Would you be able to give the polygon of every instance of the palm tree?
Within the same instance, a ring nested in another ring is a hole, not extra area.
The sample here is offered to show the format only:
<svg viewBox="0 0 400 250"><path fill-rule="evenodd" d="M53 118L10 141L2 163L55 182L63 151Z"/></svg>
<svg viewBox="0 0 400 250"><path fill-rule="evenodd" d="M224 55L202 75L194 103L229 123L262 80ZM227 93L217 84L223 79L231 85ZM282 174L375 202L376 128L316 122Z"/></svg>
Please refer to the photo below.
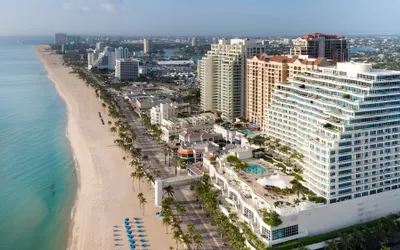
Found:
<svg viewBox="0 0 400 250"><path fill-rule="evenodd" d="M187 225L187 232L190 238L191 237L192 237L194 230L194 226L192 222L188 222Z"/></svg>
<svg viewBox="0 0 400 250"><path fill-rule="evenodd" d="M136 170L137 174L136 172L136 177L139 181L139 191L140 189L140 183L143 177L144 177L144 173L142 169L140 169Z"/></svg>
<svg viewBox="0 0 400 250"><path fill-rule="evenodd" d="M110 128L110 132L115 133L117 132L116 126L115 128L114 126Z"/></svg>
<svg viewBox="0 0 400 250"><path fill-rule="evenodd" d="M162 220L162 224L165 225L166 231L167 234L168 232L168 225L170 225L171 219L171 218L169 214L164 212L163 215Z"/></svg>
<svg viewBox="0 0 400 250"><path fill-rule="evenodd" d="M352 237L352 244L354 249L365 249L366 245L365 234L364 236L364 231L360 230L353 230Z"/></svg>
<svg viewBox="0 0 400 250"><path fill-rule="evenodd" d="M143 216L145 212L145 205L147 202L146 198L145 197L141 197L139 200L139 201L141 205L143 210L142 209L143 212Z"/></svg>
<svg viewBox="0 0 400 250"><path fill-rule="evenodd" d="M102 103L102 106L105 111L106 105L105 103L104 103Z"/></svg>
<svg viewBox="0 0 400 250"><path fill-rule="evenodd" d="M165 165L166 163L167 156L169 151L168 146L166 143L164 146L164 151L165 161Z"/></svg>
<svg viewBox="0 0 400 250"><path fill-rule="evenodd" d="M186 211L185 207L181 205L178 203L175 205L176 210L179 215L177 216L181 217L184 215L182 214L186 212Z"/></svg>
<svg viewBox="0 0 400 250"><path fill-rule="evenodd" d="M176 249L178 249L179 240L180 240L182 233L181 234L180 230L174 230L173 233L173 238L176 242Z"/></svg>
<svg viewBox="0 0 400 250"><path fill-rule="evenodd" d="M149 174L148 176L147 174L146 180L147 178L147 182L149 186L149 190L151 186L151 184L154 180L154 177L153 176Z"/></svg>
<svg viewBox="0 0 400 250"><path fill-rule="evenodd" d="M136 173L137 175L136 171L135 171L130 174L132 175L130 175L133 181L136 179ZM134 182L133 184L133 190L134 188Z"/></svg>
<svg viewBox="0 0 400 250"><path fill-rule="evenodd" d="M164 194L163 196L166 194L171 197L173 196L174 192L173 188L170 184L169 186L167 186L163 188Z"/></svg>
<svg viewBox="0 0 400 250"><path fill-rule="evenodd" d="M201 246L202 248L202 240L203 240L201 235L197 232L193 237L193 239L195 244L195 248L196 250L200 248Z"/></svg>
<svg viewBox="0 0 400 250"><path fill-rule="evenodd" d="M173 250L175 248L173 246L169 246L169 250Z"/></svg>
<svg viewBox="0 0 400 250"><path fill-rule="evenodd" d="M352 245L351 239L348 234L343 233L339 233L338 235L340 239L341 247L342 249L346 250L351 249L351 245Z"/></svg>
<svg viewBox="0 0 400 250"><path fill-rule="evenodd" d="M330 241L326 241L325 244L324 250L339 250L339 247L336 241L334 239Z"/></svg>
<svg viewBox="0 0 400 250"><path fill-rule="evenodd" d="M161 172L160 170L156 169L155 168L152 172L153 174L156 178L160 176Z"/></svg>
<svg viewBox="0 0 400 250"><path fill-rule="evenodd" d="M187 246L192 242L190 237L186 234L182 234L180 238L180 241L186 246Z"/></svg>
<svg viewBox="0 0 400 250"><path fill-rule="evenodd" d="M144 195L142 192L141 193L140 191L137 195L137 198L140 199L145 196Z"/></svg>
<svg viewBox="0 0 400 250"><path fill-rule="evenodd" d="M111 127L112 123L111 121L110 121L108 121L108 125L110 125Z"/></svg>

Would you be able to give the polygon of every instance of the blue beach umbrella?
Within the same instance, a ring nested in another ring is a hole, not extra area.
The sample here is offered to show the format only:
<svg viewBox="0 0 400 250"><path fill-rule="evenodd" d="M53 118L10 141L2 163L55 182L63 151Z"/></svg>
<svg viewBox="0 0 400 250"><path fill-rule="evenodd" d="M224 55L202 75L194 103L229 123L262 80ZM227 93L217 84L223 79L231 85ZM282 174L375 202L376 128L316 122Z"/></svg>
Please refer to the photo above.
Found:
<svg viewBox="0 0 400 250"><path fill-rule="evenodd" d="M127 217L126 216L125 221L129 221L129 218Z"/></svg>
<svg viewBox="0 0 400 250"><path fill-rule="evenodd" d="M135 217L133 218L136 220L141 220L141 218Z"/></svg>

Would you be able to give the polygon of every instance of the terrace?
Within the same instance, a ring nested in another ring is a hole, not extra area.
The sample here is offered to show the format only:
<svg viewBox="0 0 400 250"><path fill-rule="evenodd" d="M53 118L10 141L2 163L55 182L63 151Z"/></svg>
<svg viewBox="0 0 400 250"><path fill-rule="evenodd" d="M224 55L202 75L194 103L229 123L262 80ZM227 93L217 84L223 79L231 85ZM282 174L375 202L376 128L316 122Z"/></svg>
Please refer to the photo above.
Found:
<svg viewBox="0 0 400 250"><path fill-rule="evenodd" d="M243 200L257 211L264 209L275 211L282 215L287 215L294 214L305 207L303 203L310 203L305 201L300 202L299 197L294 193L289 192L291 184L286 188L281 189L276 187L263 185L259 183L260 179L266 178L267 180L273 176L288 176L282 173L275 165L261 159L255 159L253 158L244 160L243 162L247 163L251 166L257 165L265 169L267 171L262 174L256 174L249 172L247 173L241 170L236 170L232 164L225 162L226 158L219 162L221 167L216 170L218 174L228 181L229 186L235 190L240 194ZM220 182L217 186L219 189L226 190Z"/></svg>

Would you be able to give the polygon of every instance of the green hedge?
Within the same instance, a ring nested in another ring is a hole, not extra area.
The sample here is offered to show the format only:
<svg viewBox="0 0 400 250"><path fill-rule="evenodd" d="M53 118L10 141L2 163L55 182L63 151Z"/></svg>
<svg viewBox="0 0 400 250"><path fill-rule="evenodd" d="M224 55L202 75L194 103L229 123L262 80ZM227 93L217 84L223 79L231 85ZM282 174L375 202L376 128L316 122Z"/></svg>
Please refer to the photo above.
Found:
<svg viewBox="0 0 400 250"><path fill-rule="evenodd" d="M280 250L290 250L298 247L311 245L312 244L323 242L339 237L339 234L342 233L346 234L347 233L352 233L352 230L357 229L361 229L365 227L375 227L376 223L381 219L377 219L366 223L358 224L341 229L330 232L324 234L308 237L302 238L295 240L286 242L269 248L269 249ZM396 214L392 214L392 215L387 216L387 218L394 219L398 219L400 216Z"/></svg>

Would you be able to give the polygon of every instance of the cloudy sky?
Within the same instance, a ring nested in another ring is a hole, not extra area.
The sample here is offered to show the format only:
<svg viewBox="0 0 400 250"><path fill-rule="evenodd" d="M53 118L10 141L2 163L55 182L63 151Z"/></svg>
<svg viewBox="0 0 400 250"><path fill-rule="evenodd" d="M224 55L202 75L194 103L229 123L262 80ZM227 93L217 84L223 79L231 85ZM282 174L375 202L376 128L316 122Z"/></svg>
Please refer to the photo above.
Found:
<svg viewBox="0 0 400 250"><path fill-rule="evenodd" d="M48 35L58 32L65 32L73 34L112 35L188 35L235 36L298 35L314 32L336 33L345 35L392 34L400 34L400 28L398 18L399 0L286 0L279 1L270 0L99 0L0 0L0 35Z"/></svg>

